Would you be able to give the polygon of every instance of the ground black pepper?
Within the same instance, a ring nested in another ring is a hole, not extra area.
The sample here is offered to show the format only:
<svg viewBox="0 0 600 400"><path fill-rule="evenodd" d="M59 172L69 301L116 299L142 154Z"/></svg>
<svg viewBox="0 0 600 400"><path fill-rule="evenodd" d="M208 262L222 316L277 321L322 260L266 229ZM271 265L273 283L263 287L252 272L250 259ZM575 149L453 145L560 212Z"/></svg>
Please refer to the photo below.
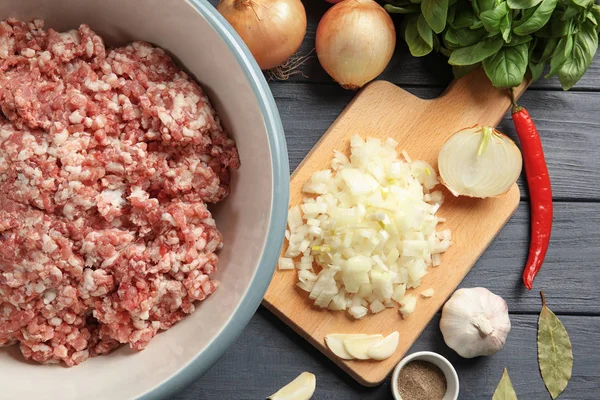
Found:
<svg viewBox="0 0 600 400"><path fill-rule="evenodd" d="M398 379L398 387L399 393L403 400L442 400L447 390L447 382L444 373L435 365L429 362L417 360L410 362L403 367L400 371Z"/></svg>

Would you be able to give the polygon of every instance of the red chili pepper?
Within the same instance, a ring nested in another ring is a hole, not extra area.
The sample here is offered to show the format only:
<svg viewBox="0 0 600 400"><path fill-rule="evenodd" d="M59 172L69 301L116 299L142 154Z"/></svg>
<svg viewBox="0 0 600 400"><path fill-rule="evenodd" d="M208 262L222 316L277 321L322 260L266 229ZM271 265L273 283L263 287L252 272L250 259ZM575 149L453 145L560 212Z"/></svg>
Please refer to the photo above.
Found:
<svg viewBox="0 0 600 400"><path fill-rule="evenodd" d="M531 229L531 238L528 258L523 275L523 282L528 289L532 289L533 281L542 265L547 251L550 240L553 214L551 183L543 151L541 140L534 122L526 109L516 104L512 90L511 92L513 102L512 113L512 119L521 144L530 197Z"/></svg>

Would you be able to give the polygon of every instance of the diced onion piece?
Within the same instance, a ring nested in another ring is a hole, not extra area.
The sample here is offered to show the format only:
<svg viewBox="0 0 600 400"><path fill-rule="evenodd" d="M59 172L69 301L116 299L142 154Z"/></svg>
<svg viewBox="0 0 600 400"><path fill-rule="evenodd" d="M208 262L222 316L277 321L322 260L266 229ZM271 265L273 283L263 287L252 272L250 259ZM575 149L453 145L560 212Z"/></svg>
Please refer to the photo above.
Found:
<svg viewBox="0 0 600 400"><path fill-rule="evenodd" d="M433 297L434 293L434 289L432 287L421 292L421 296L425 298L429 298Z"/></svg>
<svg viewBox="0 0 600 400"><path fill-rule="evenodd" d="M267 398L270 400L309 400L314 393L316 386L316 378L314 374L308 372L304 372L288 384L272 395Z"/></svg>
<svg viewBox="0 0 600 400"><path fill-rule="evenodd" d="M406 289L406 285L407 284L403 283L395 287L392 297L393 300L399 303L401 303L401 302L405 295Z"/></svg>
<svg viewBox="0 0 600 400"><path fill-rule="evenodd" d="M353 338L357 338L366 337L366 334L329 334L325 336L325 342L330 350L338 357L343 359L348 360L354 359L354 357L348 353L344 345L344 340Z"/></svg>
<svg viewBox="0 0 600 400"><path fill-rule="evenodd" d="M380 342L383 338L383 336L379 334L375 335L369 335L362 337L345 339L343 342L346 350L352 357L356 359L365 360L370 358L368 354L369 349L376 344Z"/></svg>
<svg viewBox="0 0 600 400"><path fill-rule="evenodd" d="M279 269L282 270L293 270L294 268L294 263L293 259L284 257L280 257L279 260Z"/></svg>
<svg viewBox="0 0 600 400"><path fill-rule="evenodd" d="M403 318L407 318L408 316L414 312L416 305L417 300L416 296L409 294L403 297L399 311L401 314Z"/></svg>
<svg viewBox="0 0 600 400"><path fill-rule="evenodd" d="M513 185L520 175L522 167L522 158L520 150L512 140L498 131L490 127L474 126L455 133L443 146L438 156L438 164L442 183L456 196L462 195L472 197L482 198L498 196L507 192Z"/></svg>
<svg viewBox="0 0 600 400"><path fill-rule="evenodd" d="M344 310L347 308L347 300L345 290L344 288L341 288L339 292L334 296L331 302L328 307L329 310L337 311Z"/></svg>
<svg viewBox="0 0 600 400"><path fill-rule="evenodd" d="M303 282L301 281L296 284L300 289L310 293L312 290L315 284L315 282L313 281L309 281Z"/></svg>
<svg viewBox="0 0 600 400"><path fill-rule="evenodd" d="M378 313L386 309L386 306L380 301L376 299L370 303L369 307L372 313Z"/></svg>
<svg viewBox="0 0 600 400"><path fill-rule="evenodd" d="M399 341L399 332L395 331L373 346L368 350L368 355L371 359L378 360L383 360L388 358L395 353L397 349Z"/></svg>
<svg viewBox="0 0 600 400"><path fill-rule="evenodd" d="M288 224L290 231L293 231L303 225L302 215L301 212L300 207L296 206L290 209L288 213Z"/></svg>
<svg viewBox="0 0 600 400"><path fill-rule="evenodd" d="M367 308L363 306L359 305L360 306L352 306L348 309L350 314L356 319L362 319L367 313Z"/></svg>

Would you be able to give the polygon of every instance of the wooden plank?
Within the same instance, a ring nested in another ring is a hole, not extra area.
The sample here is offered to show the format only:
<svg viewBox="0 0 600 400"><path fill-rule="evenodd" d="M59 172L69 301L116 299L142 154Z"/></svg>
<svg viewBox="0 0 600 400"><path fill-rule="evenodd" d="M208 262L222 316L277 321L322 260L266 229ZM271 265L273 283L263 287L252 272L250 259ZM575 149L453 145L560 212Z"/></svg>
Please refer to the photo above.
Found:
<svg viewBox="0 0 600 400"><path fill-rule="evenodd" d="M554 198L591 200L600 199L600 187L597 183L600 177L600 134L600 121L598 117L598 104L600 100L600 93L539 91L535 92L527 91L520 101L534 117L543 139L543 143L553 185ZM300 83L294 84L273 83L271 88L277 102L286 133L291 172L292 172L352 98L355 94L336 86ZM441 88L416 88L409 91L423 98L434 98L441 92ZM517 140L508 114L500 124L500 130ZM528 197L522 178L519 182L522 197Z"/></svg>
<svg viewBox="0 0 600 400"><path fill-rule="evenodd" d="M252 400L264 398L277 390L304 370L316 374L317 386L313 399L342 400L387 400L391 398L388 378L382 386L374 388L364 388L354 382L329 360L315 350L265 309L260 309L254 317L243 334L216 365L190 387L174 397L175 400L220 399ZM437 317L430 323L410 351L432 350L439 352L449 358L458 371L461 387L460 399L471 400L490 399L494 389L501 376L503 368L507 367L520 399L549 399L538 372L536 354L536 331L537 315L511 315L512 329L505 347L501 352L493 356L468 360L462 359L445 346L438 325ZM560 316L568 330L573 344L574 362L573 376L561 399L570 400L594 400L598 398L600 354L597 350L600 328L600 317ZM558 301L551 292L546 292L550 307L556 308Z"/></svg>
<svg viewBox="0 0 600 400"><path fill-rule="evenodd" d="M550 293L555 300L552 306L555 312L568 313L573 312L600 315L600 292L597 287L600 280L600 268L598 268L598 254L600 254L600 244L597 239L600 235L600 203L555 203L555 215L551 243L542 269L534 284L534 290L528 291L521 282L521 275L528 251L529 229L529 203L522 201L516 213L500 233L460 285L462 287L484 286L507 300L510 311L521 312L537 312L539 307L538 291L542 289Z"/></svg>
<svg viewBox="0 0 600 400"><path fill-rule="evenodd" d="M393 308L354 322L344 312L332 313L309 306L306 293L297 290L295 283L297 279L293 271L276 271L263 301L264 305L289 324L320 350L329 356L361 384L371 386L379 384L418 336L433 315L460 282L515 210L519 201L519 192L516 185L505 195L494 199L476 200L451 196L448 192L440 214L447 219L443 228L452 230L454 245L441 257L445 267L432 269L422 281L422 288L433 288L436 294L431 300L419 303L419 311L409 320L401 321ZM293 173L290 186L290 206L299 205L304 197L300 189L315 171L329 168L334 150L349 153L349 139L354 133L383 139L391 137L403 143L403 147L413 158L424 160L436 168L439 150L448 138L461 127L475 124L496 126L511 103L505 93L492 87L481 69L452 84L440 97L432 100L422 100L390 83L382 81L372 83L354 98ZM392 357L379 363L368 363L342 360L334 356L325 345L324 336L329 333L388 333L398 330L403 340Z"/></svg>

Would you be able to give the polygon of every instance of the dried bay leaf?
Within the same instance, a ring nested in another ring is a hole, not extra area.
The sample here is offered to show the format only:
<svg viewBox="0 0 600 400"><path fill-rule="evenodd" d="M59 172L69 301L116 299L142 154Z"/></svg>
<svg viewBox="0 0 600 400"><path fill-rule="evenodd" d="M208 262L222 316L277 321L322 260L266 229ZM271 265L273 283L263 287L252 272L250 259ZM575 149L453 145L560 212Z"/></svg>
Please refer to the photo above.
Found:
<svg viewBox="0 0 600 400"><path fill-rule="evenodd" d="M573 361L572 345L567 332L564 326L558 318L547 306L543 293L540 292L542 299L542 308L538 322L538 359L541 375L546 386L552 398L555 399L564 391L571 377Z"/></svg>
<svg viewBox="0 0 600 400"><path fill-rule="evenodd" d="M514 389L506 368L505 368L501 379L493 395L492 400L518 400Z"/></svg>

